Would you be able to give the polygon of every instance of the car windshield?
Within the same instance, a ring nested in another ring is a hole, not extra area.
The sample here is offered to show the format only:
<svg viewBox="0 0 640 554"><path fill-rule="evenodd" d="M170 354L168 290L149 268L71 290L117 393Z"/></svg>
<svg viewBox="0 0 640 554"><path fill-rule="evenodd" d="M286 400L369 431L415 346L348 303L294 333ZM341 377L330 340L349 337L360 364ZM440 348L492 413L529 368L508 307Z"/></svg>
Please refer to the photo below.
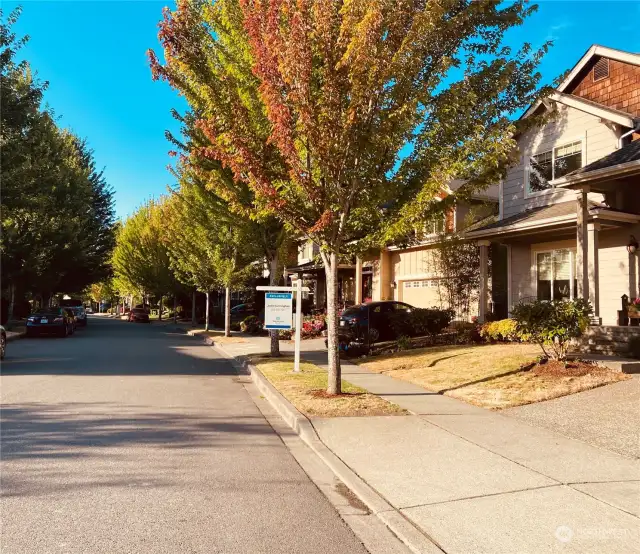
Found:
<svg viewBox="0 0 640 554"><path fill-rule="evenodd" d="M143 309L133 309L132 312L136 314L144 314L147 312Z"/></svg>
<svg viewBox="0 0 640 554"><path fill-rule="evenodd" d="M34 311L32 315L51 314L60 314L62 310L59 308L54 308L48 307L50 308L38 308L38 309Z"/></svg>

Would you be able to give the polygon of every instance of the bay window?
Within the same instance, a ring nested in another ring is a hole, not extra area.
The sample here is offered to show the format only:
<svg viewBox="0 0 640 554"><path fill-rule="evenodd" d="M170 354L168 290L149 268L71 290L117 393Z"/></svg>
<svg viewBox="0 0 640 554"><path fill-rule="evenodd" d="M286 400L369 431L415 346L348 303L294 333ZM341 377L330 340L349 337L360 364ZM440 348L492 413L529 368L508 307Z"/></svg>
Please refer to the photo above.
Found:
<svg viewBox="0 0 640 554"><path fill-rule="evenodd" d="M576 270L576 256L574 250L566 249L561 249L544 252L540 252L536 253L537 292L537 298L540 300L574 299L577 287Z"/></svg>

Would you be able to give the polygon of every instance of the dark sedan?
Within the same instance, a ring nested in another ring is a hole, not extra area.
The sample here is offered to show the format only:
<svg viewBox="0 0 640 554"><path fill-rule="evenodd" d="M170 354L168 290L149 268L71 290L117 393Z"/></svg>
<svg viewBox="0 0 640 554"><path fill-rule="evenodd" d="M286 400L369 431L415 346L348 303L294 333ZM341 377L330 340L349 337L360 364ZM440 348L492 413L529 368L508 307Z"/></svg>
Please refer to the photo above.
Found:
<svg viewBox="0 0 640 554"><path fill-rule="evenodd" d="M54 307L52 308L41 308L32 313L27 319L26 326L26 336L34 336L46 334L55 334L64 337L73 334L75 325L75 316L72 312L65 308Z"/></svg>
<svg viewBox="0 0 640 554"><path fill-rule="evenodd" d="M129 313L128 322L141 322L150 323L149 314L146 309L140 308L133 308Z"/></svg>
<svg viewBox="0 0 640 554"><path fill-rule="evenodd" d="M367 331L371 344L381 340L391 340L397 338L391 325L392 314L409 314L414 307L404 303L395 301L380 301L357 305L346 309L341 315L339 321L339 334L341 342L345 339L366 341Z"/></svg>

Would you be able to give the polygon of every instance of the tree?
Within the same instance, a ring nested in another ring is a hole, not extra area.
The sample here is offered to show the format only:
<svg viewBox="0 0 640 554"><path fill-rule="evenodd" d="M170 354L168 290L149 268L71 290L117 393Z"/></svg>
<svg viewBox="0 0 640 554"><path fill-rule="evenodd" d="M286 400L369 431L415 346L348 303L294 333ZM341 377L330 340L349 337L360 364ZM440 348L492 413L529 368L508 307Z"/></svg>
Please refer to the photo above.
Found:
<svg viewBox="0 0 640 554"><path fill-rule="evenodd" d="M521 24L534 9L519 1L506 5L496 1L453 0L440 2L385 0L320 1L278 0L239 0L251 58L263 108L225 96L208 110L197 113L198 125L212 144L201 154L231 169L236 182L247 183L260 210L274 213L290 227L319 245L327 282L329 365L328 393L340 393L340 371L337 338L337 269L341 255L403 237L423 219L501 178L513 159L515 126L509 118L539 97L536 88L541 75L535 70L549 44L534 52L527 43L515 53L501 43L506 30ZM168 31L169 56L199 47L190 30L196 25L185 8ZM252 113L264 109L268 120L268 140L260 140L245 127ZM464 179L465 185L444 201L439 201L439 193L452 178ZM273 180L270 170L274 160L284 165L283 178ZM219 79L211 87L218 94L229 86L218 74ZM178 6L193 5L211 12L219 8L182 1ZM213 49L221 43L212 32ZM198 68L208 71L204 60Z"/></svg>
<svg viewBox="0 0 640 554"><path fill-rule="evenodd" d="M27 37L18 39L12 29L20 14L18 8L0 22L0 86L2 90L0 116L1 120L0 141L2 152L1 178L2 184L2 234L0 238L0 251L2 255L2 283L9 291L11 312L16 293L36 292L49 299L55 292L77 293L92 282L104 278L108 272L107 263L113 243L113 206L112 191L100 173L96 171L92 152L85 142L66 130L59 129L52 111L40 107L47 84L39 81L26 61L16 63L16 54L27 41Z"/></svg>
<svg viewBox="0 0 640 554"><path fill-rule="evenodd" d="M166 232L165 243L168 249L172 267L180 281L207 294L206 330L209 324L208 309L210 291L219 286L226 290L225 312L225 334L230 335L230 290L247 282L261 267L263 251L260 247L261 224L246 218L240 218L232 212L227 202L207 189L204 183L188 169L180 173L180 187L165 205Z"/></svg>
<svg viewBox="0 0 640 554"><path fill-rule="evenodd" d="M259 82L252 72L252 58L239 4L236 0L223 0L213 3L198 1L180 1L174 13L166 9L160 27L159 38L164 48L165 65L161 64L153 51L148 52L154 79L163 78L187 99L191 110L183 116L174 111L172 115L184 125L182 131L184 142L167 133L168 138L182 154L178 172L191 172L204 184L208 191L224 200L239 222L248 226L259 224L259 230L253 234L269 268L271 286L279 284L283 266L283 253L287 252L291 243L291 238L278 218L256 204L255 193L245 180L235 180L232 168L224 165L210 150L212 143L199 125L203 114L214 114L227 128L232 128L240 109L245 140L260 151L260 155L265 162L265 178L275 182L287 178L286 168L276 148L268 142L270 124L258 90ZM278 332L271 331L271 356L279 355Z"/></svg>
<svg viewBox="0 0 640 554"><path fill-rule="evenodd" d="M170 266L170 260L164 239L162 203L166 200L159 202L150 200L125 221L116 238L116 245L113 252L112 261L113 270L116 277L120 282L131 285L143 293L150 293L159 298L160 318L162 317L162 297L166 294L177 289L179 285Z"/></svg>

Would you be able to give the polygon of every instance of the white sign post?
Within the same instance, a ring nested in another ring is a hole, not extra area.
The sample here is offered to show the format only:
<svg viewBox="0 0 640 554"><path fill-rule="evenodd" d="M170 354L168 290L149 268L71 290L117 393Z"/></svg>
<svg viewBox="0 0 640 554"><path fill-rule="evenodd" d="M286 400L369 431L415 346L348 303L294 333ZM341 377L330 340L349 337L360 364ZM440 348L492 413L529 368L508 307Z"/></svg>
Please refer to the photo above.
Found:
<svg viewBox="0 0 640 554"><path fill-rule="evenodd" d="M295 287L285 286L258 286L256 290L266 291L265 298L265 329L292 329L292 300L293 292L296 292L295 348L294 361L294 372L300 372L300 355L301 339L302 317L302 292L307 292L311 289L302 286L302 279L296 279Z"/></svg>

